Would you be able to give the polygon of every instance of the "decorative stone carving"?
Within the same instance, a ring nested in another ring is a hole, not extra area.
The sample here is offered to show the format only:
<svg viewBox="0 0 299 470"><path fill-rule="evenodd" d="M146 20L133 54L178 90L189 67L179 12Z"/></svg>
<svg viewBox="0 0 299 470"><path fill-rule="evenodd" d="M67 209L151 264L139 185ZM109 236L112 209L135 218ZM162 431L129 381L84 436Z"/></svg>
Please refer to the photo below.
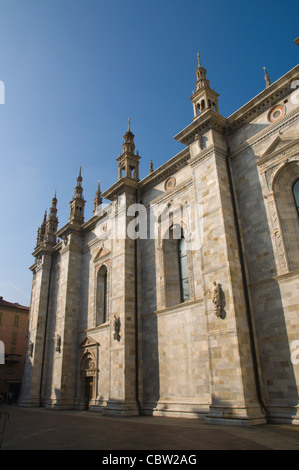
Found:
<svg viewBox="0 0 299 470"><path fill-rule="evenodd" d="M170 177L166 180L165 185L165 190L168 191L176 186L176 181L175 177L171 176L173 177Z"/></svg>
<svg viewBox="0 0 299 470"><path fill-rule="evenodd" d="M197 133L196 133L194 137L194 141L197 142L198 142L199 148L201 150L203 149L202 140L201 136Z"/></svg>
<svg viewBox="0 0 299 470"><path fill-rule="evenodd" d="M95 363L92 357L90 356L89 355L86 359L85 364L85 369L88 371L94 370L95 368Z"/></svg>
<svg viewBox="0 0 299 470"><path fill-rule="evenodd" d="M189 284L189 288L190 300L195 298L194 285L193 267L192 252L189 250L187 250L187 256L188 272Z"/></svg>
<svg viewBox="0 0 299 470"><path fill-rule="evenodd" d="M269 121L271 122L275 122L284 116L286 111L285 110L285 106L281 105L277 105L274 109L271 110L268 116Z"/></svg>
<svg viewBox="0 0 299 470"><path fill-rule="evenodd" d="M214 305L214 310L216 317L224 318L224 314L225 298L224 293L220 284L217 284L215 280L213 284L214 284L212 300Z"/></svg>
<svg viewBox="0 0 299 470"><path fill-rule="evenodd" d="M55 351L56 351L60 353L61 351L61 337L60 335L56 335L56 340Z"/></svg>
<svg viewBox="0 0 299 470"><path fill-rule="evenodd" d="M277 248L279 264L281 270L286 270L287 268L287 264L286 259L284 246L283 241L281 236L281 232L278 230L274 233L275 237L276 247Z"/></svg>
<svg viewBox="0 0 299 470"><path fill-rule="evenodd" d="M33 356L33 352L34 346L33 342L30 341L28 347L28 355L31 359Z"/></svg>
<svg viewBox="0 0 299 470"><path fill-rule="evenodd" d="M268 208L272 225L274 236L275 243L275 247L277 252L278 266L278 271L283 271L287 269L287 263L284 244L282 239L280 226L279 223L277 211L274 199L273 194L272 194L267 197Z"/></svg>
<svg viewBox="0 0 299 470"><path fill-rule="evenodd" d="M121 325L120 318L115 315L114 314L113 323L114 331L114 335L113 335L115 340L120 341L121 336L120 333L120 327Z"/></svg>
<svg viewBox="0 0 299 470"><path fill-rule="evenodd" d="M161 227L159 227L160 246L157 246L158 255L159 263L159 270L160 276L159 274L160 292L160 308L166 307L165 306L165 281L164 268L164 264L163 247L161 239Z"/></svg>

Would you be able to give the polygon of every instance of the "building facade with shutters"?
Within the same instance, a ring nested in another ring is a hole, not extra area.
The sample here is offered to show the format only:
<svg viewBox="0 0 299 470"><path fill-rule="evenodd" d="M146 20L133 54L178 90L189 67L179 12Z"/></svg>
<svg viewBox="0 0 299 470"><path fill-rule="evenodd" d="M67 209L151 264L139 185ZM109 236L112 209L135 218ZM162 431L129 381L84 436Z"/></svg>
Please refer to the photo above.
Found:
<svg viewBox="0 0 299 470"><path fill-rule="evenodd" d="M227 118L220 114L217 94L212 88L198 56L195 91L191 97L193 112L191 123L174 137L185 146L183 150L157 169L150 163L149 175L139 180L139 159L130 123L123 139L122 152L117 158L118 180L103 192L98 188L94 203L94 216L85 222L81 168L70 207L70 220L58 230L56 195L49 213L39 229L34 255L32 292L27 356L20 406L44 406L57 409L88 409L114 415L145 414L200 417L209 422L252 424L271 422L298 422L299 341L299 120L298 65L272 84L265 71L266 86L257 96Z"/></svg>

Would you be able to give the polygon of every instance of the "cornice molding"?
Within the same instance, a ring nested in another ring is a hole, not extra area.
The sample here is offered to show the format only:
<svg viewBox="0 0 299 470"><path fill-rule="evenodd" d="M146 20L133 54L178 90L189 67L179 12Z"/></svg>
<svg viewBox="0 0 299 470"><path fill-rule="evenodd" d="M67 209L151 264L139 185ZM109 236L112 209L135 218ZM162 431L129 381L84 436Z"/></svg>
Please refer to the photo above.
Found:
<svg viewBox="0 0 299 470"><path fill-rule="evenodd" d="M212 129L222 133L227 126L227 119L218 113L212 110L208 109L194 118L192 123L190 124L173 138L177 140L187 146L191 144L194 140L196 134L201 135Z"/></svg>
<svg viewBox="0 0 299 470"><path fill-rule="evenodd" d="M92 217L81 226L83 232L88 232L95 228L98 223L108 215L108 210L104 209L98 214L97 214Z"/></svg>
<svg viewBox="0 0 299 470"><path fill-rule="evenodd" d="M228 135L232 135L242 127L250 122L275 105L292 92L291 83L299 75L299 64L282 77L264 90L234 113L227 118L228 128Z"/></svg>
<svg viewBox="0 0 299 470"><path fill-rule="evenodd" d="M32 255L35 257L39 257L45 254L51 255L54 251L55 247L56 246L52 244L47 242L44 242L36 248L33 252Z"/></svg>
<svg viewBox="0 0 299 470"><path fill-rule="evenodd" d="M178 154L161 166L155 170L149 175L139 182L140 191L144 193L164 180L169 176L170 176L175 172L187 165L187 163L190 158L190 153L189 148L185 148Z"/></svg>
<svg viewBox="0 0 299 470"><path fill-rule="evenodd" d="M103 198L112 201L116 199L119 195L124 193L125 192L133 192L139 188L140 182L137 181L133 179L125 177L123 177L114 184L108 189L104 192L102 194Z"/></svg>

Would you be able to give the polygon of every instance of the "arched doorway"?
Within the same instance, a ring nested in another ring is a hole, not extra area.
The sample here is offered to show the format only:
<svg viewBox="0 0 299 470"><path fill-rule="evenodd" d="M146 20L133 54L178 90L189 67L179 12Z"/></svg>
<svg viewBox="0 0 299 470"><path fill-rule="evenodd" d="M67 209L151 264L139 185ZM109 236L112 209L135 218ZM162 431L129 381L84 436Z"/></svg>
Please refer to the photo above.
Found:
<svg viewBox="0 0 299 470"><path fill-rule="evenodd" d="M88 409L94 404L97 396L97 384L98 370L97 366L98 358L98 343L90 338L86 338L80 346L82 349L80 364L80 384L79 384L81 408Z"/></svg>
<svg viewBox="0 0 299 470"><path fill-rule="evenodd" d="M91 404L94 397L94 379L93 375L91 376L86 375L85 378L85 392L84 396L85 408L86 409L88 410Z"/></svg>

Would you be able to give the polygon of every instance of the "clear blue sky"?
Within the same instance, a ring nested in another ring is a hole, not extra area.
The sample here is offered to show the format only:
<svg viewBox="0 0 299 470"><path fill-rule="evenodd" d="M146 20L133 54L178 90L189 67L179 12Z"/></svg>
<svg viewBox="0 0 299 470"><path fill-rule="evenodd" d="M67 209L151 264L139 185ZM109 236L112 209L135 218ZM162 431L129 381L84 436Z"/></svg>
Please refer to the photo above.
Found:
<svg viewBox="0 0 299 470"><path fill-rule="evenodd" d="M32 277L29 267L34 260L31 254L35 246L37 230L57 188L59 227L68 222L69 206L80 165L82 169L87 221L92 215L93 201L99 178L104 191L117 180L117 158L130 115L136 146L141 156L141 178L146 176L151 157L156 168L184 148L172 137L191 122L193 115L190 97L195 86L196 55L198 50L212 87L220 94L219 102L221 114L227 117L265 88L263 66L267 67L272 83L298 64L299 48L293 41L299 34L299 1L284 1L161 0L0 0L0 79L5 85L5 104L0 105L1 224L0 237L0 295L9 301L29 305Z"/></svg>

